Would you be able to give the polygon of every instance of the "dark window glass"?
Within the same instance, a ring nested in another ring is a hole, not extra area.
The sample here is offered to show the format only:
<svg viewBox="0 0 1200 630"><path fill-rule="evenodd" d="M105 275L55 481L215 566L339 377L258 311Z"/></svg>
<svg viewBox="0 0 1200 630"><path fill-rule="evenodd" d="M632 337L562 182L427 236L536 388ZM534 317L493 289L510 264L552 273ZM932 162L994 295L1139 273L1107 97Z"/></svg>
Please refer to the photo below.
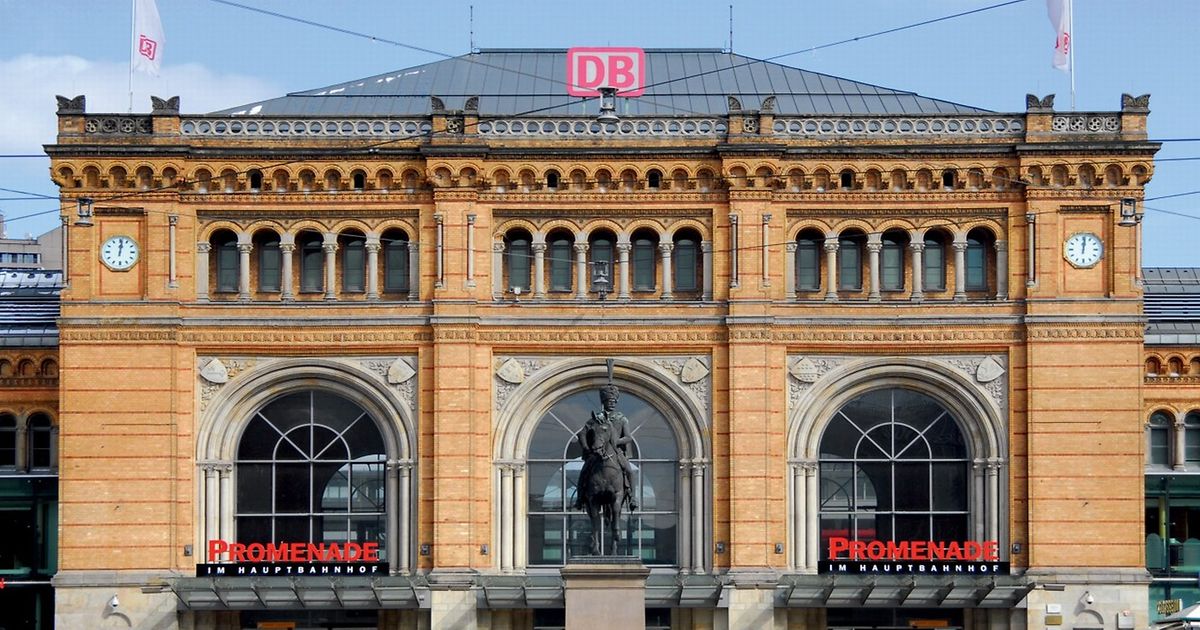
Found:
<svg viewBox="0 0 1200 630"><path fill-rule="evenodd" d="M1172 423L1171 419L1165 414L1159 412L1152 415L1150 422L1150 450L1149 454L1150 464L1165 466L1170 465L1170 431Z"/></svg>
<svg viewBox="0 0 1200 630"><path fill-rule="evenodd" d="M797 289L805 291L817 291L820 286L820 256L821 246L817 240L802 238L797 241L796 260L796 275Z"/></svg>
<svg viewBox="0 0 1200 630"><path fill-rule="evenodd" d="M976 239L968 239L965 255L966 276L965 280L966 290L984 290L988 289L986 275L986 256L984 245Z"/></svg>
<svg viewBox="0 0 1200 630"><path fill-rule="evenodd" d="M940 291L945 290L945 258L944 247L940 241L933 239L926 239L922 262L923 266L923 290Z"/></svg>
<svg viewBox="0 0 1200 630"><path fill-rule="evenodd" d="M343 245L342 263L343 267L342 284L342 290L348 292L361 292L365 290L365 242L359 238L353 237Z"/></svg>
<svg viewBox="0 0 1200 630"><path fill-rule="evenodd" d="M321 241L316 239L305 242L301 247L301 292L321 292L324 287L324 254Z"/></svg>
<svg viewBox="0 0 1200 630"><path fill-rule="evenodd" d="M523 291L528 292L530 285L531 253L531 244L529 240L524 238L518 238L510 241L506 249L506 255L509 265L509 273L508 284L509 290L519 288Z"/></svg>
<svg viewBox="0 0 1200 630"><path fill-rule="evenodd" d="M383 245L384 249L385 283L384 290L390 292L406 292L410 290L409 269L409 241L396 238L387 240Z"/></svg>
<svg viewBox="0 0 1200 630"><path fill-rule="evenodd" d="M1185 419L1184 426L1185 450L1185 463L1189 465L1200 463L1200 413L1188 413Z"/></svg>
<svg viewBox="0 0 1200 630"><path fill-rule="evenodd" d="M639 291L653 291L656 285L655 280L655 245L653 241L643 238L634 240L632 252L633 278L633 289Z"/></svg>
<svg viewBox="0 0 1200 630"><path fill-rule="evenodd" d="M216 247L217 281L217 292L233 292L239 289L239 254L236 242L231 240L221 243Z"/></svg>
<svg viewBox="0 0 1200 630"><path fill-rule="evenodd" d="M550 290L568 292L572 287L572 241L565 238L555 238L550 243L548 249L550 276Z"/></svg>
<svg viewBox="0 0 1200 630"><path fill-rule="evenodd" d="M674 289L678 291L694 291L698 289L697 276L697 269L698 259L696 241L689 239L679 239L675 244L673 252L673 261Z"/></svg>
<svg viewBox="0 0 1200 630"><path fill-rule="evenodd" d="M838 261L839 265L839 290L860 290L862 286L861 252L858 243L853 239L839 239Z"/></svg>
<svg viewBox="0 0 1200 630"><path fill-rule="evenodd" d="M353 177L353 189L362 191L365 187L365 175L361 172L355 172L352 177Z"/></svg>
<svg viewBox="0 0 1200 630"><path fill-rule="evenodd" d="M608 271L608 282L606 290L611 292L614 286L613 277L614 264L613 266L613 242L606 238L597 238L592 240L589 246L590 261L592 264L589 268L589 283L591 286L590 290L595 291L600 289L591 281L594 279L595 271L601 265Z"/></svg>
<svg viewBox="0 0 1200 630"><path fill-rule="evenodd" d="M281 255L280 244L277 240L263 243L259 247L259 271L258 276L259 290L265 292L275 292L280 291L281 283Z"/></svg>
<svg viewBox="0 0 1200 630"><path fill-rule="evenodd" d="M548 171L546 175L546 187L549 189L556 189L559 184L559 173L556 171Z"/></svg>
<svg viewBox="0 0 1200 630"><path fill-rule="evenodd" d="M8 414L0 415L0 467L14 467L16 464L16 451L17 447L16 428L16 418Z"/></svg>
<svg viewBox="0 0 1200 630"><path fill-rule="evenodd" d="M898 291L904 289L903 245L898 242L884 239L881 254L881 289L886 290Z"/></svg>
<svg viewBox="0 0 1200 630"><path fill-rule="evenodd" d="M662 175L660 171L656 170L650 170L647 175L647 184L649 189L656 189L660 188Z"/></svg>
<svg viewBox="0 0 1200 630"><path fill-rule="evenodd" d="M28 422L28 439L29 443L28 464L32 469L48 469L53 466L52 455L52 441L53 435L50 419L43 415L39 414L31 417Z"/></svg>

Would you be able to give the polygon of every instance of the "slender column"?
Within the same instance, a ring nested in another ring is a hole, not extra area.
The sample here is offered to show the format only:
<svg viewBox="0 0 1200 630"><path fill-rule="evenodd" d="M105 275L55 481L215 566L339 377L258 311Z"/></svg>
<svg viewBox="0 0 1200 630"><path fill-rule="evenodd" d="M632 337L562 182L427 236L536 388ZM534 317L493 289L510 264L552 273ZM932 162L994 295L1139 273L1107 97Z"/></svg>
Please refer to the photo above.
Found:
<svg viewBox="0 0 1200 630"><path fill-rule="evenodd" d="M881 301L880 284L880 253L882 249L881 233L872 233L868 235L868 241L866 245L868 252L869 276L869 292L868 297L870 301Z"/></svg>
<svg viewBox="0 0 1200 630"><path fill-rule="evenodd" d="M761 249L762 285L765 287L770 286L770 279L769 268L770 254L769 250L770 242L770 222L772 218L772 213L764 213L762 216L761 231Z"/></svg>
<svg viewBox="0 0 1200 630"><path fill-rule="evenodd" d="M405 518L406 507L401 507L399 503L398 491L399 469L402 463L398 460L388 460L386 464L385 491L385 509L389 519L385 527L389 541L395 541L388 545L387 560L393 573L397 571L400 566L399 555L399 548L405 544L403 539L396 534L394 527L399 523L394 523L392 519L401 521Z"/></svg>
<svg viewBox="0 0 1200 630"><path fill-rule="evenodd" d="M25 423L27 419L23 418L18 423L15 436L16 442L15 463L17 471L25 471L29 468L27 467L28 457L28 430Z"/></svg>
<svg viewBox="0 0 1200 630"><path fill-rule="evenodd" d="M808 517L806 497L806 475L803 463L793 463L791 467L792 473L792 488L793 500L791 505L793 512L791 518L794 530L792 540L792 564L795 569L803 569L805 565L805 552L807 540L806 533L806 526Z"/></svg>
<svg viewBox="0 0 1200 630"><path fill-rule="evenodd" d="M952 298L956 301L965 301L967 296L965 290L965 252L968 244L964 241L955 241L952 245L954 250L955 260L955 292Z"/></svg>
<svg viewBox="0 0 1200 630"><path fill-rule="evenodd" d="M631 300L630 265L629 258L632 247L631 242L627 241L617 241L616 247L618 254L619 278L619 288L618 299L623 300Z"/></svg>
<svg viewBox="0 0 1200 630"><path fill-rule="evenodd" d="M436 273L435 288L444 288L444 215L441 213L435 213L434 218L436 222Z"/></svg>
<svg viewBox="0 0 1200 630"><path fill-rule="evenodd" d="M420 243L416 241L410 241L409 246L409 285L408 300L418 300L420 295L420 286L421 281L420 272Z"/></svg>
<svg viewBox="0 0 1200 630"><path fill-rule="evenodd" d="M738 233L739 227L739 215L730 213L728 216L730 223L730 242L731 246L730 261L730 287L735 288L739 286L739 270L738 266L739 244L739 237Z"/></svg>
<svg viewBox="0 0 1200 630"><path fill-rule="evenodd" d="M694 504L691 494L691 462L687 459L681 459L678 464L680 493L678 509L680 514L690 514L699 508ZM691 524L689 519L680 519L679 526L679 540L686 541L681 546L682 554L678 564L686 570L692 566L691 558L697 551L692 549Z"/></svg>
<svg viewBox="0 0 1200 630"><path fill-rule="evenodd" d="M59 445L60 427L54 424L50 429L51 434L49 448L50 462L49 460L50 468L54 471L58 471L59 467Z"/></svg>
<svg viewBox="0 0 1200 630"><path fill-rule="evenodd" d="M503 269L503 257L505 249L505 244L501 241L493 242L492 250L493 266L492 274L493 286L493 300L501 300L504 294Z"/></svg>
<svg viewBox="0 0 1200 630"><path fill-rule="evenodd" d="M65 288L71 287L70 276L69 254L70 248L70 222L68 216L64 215L61 218L62 222L61 231L62 237L61 241L62 279Z"/></svg>
<svg viewBox="0 0 1200 630"><path fill-rule="evenodd" d="M912 292L910 298L912 301L919 302L923 300L923 253L925 246L923 242L913 242L909 245L911 253L912 283Z"/></svg>
<svg viewBox="0 0 1200 630"><path fill-rule="evenodd" d="M223 540L233 540L234 510L233 503L232 480L233 464L228 462L220 462L218 466L219 486L220 499L219 504L220 508L219 515L219 538Z"/></svg>
<svg viewBox="0 0 1200 630"><path fill-rule="evenodd" d="M713 298L713 288L714 284L713 275L713 243L710 241L700 241L703 261L703 288L702 299L710 302Z"/></svg>
<svg viewBox="0 0 1200 630"><path fill-rule="evenodd" d="M1026 264L1027 268L1026 283L1026 287L1032 287L1036 285L1036 212L1027 212L1025 216L1027 223L1027 243Z"/></svg>
<svg viewBox="0 0 1200 630"><path fill-rule="evenodd" d="M999 540L999 509L998 505L999 487L999 475L1002 464L1000 459L990 459L986 469L987 481L986 510L987 516L987 529L984 540Z"/></svg>
<svg viewBox="0 0 1200 630"><path fill-rule="evenodd" d="M812 570L816 568L818 560L819 533L818 476L818 468L816 463L810 462L804 464L807 508L804 518L813 526L806 527L805 562L805 569Z"/></svg>
<svg viewBox="0 0 1200 630"><path fill-rule="evenodd" d="M195 298L200 302L209 302L209 253L211 250L211 245L206 241L201 241L196 244L196 262L195 281L197 297Z"/></svg>
<svg viewBox="0 0 1200 630"><path fill-rule="evenodd" d="M692 522L692 573L704 573L706 564L707 548L704 542L705 522L705 516L707 509L704 486L706 462L700 459L693 461L692 476L692 495L693 499Z"/></svg>
<svg viewBox="0 0 1200 630"><path fill-rule="evenodd" d="M825 298L826 301L838 301L838 295L837 256L839 245L836 236L827 236L823 246L826 256L827 288Z"/></svg>
<svg viewBox="0 0 1200 630"><path fill-rule="evenodd" d="M986 511L987 500L986 496L985 459L975 459L972 463L971 469L972 499L971 511L973 515L972 524L976 540L986 540L986 522L987 518Z"/></svg>
<svg viewBox="0 0 1200 630"><path fill-rule="evenodd" d="M545 253L547 249L547 244L543 242L534 242L531 246L534 256L534 279L533 283L534 293L533 297L537 299L542 299L546 297L544 274L544 265Z"/></svg>
<svg viewBox="0 0 1200 630"><path fill-rule="evenodd" d="M500 464L499 469L501 484L501 517L500 524L501 570L506 572L511 571L513 564L514 545L513 532L514 509L513 494L513 471L511 466L507 464Z"/></svg>
<svg viewBox="0 0 1200 630"><path fill-rule="evenodd" d="M204 476L204 484L206 505L204 522L206 539L201 546L201 550L207 550L207 541L216 540L220 538L219 524L221 519L220 508L220 499L219 480L216 463L206 462L200 466ZM205 562L209 561L207 551L201 551Z"/></svg>
<svg viewBox="0 0 1200 630"><path fill-rule="evenodd" d="M587 261L586 256L589 246L587 242L575 242L573 247L576 257L576 299L581 300L587 300L589 286L587 270Z"/></svg>
<svg viewBox="0 0 1200 630"><path fill-rule="evenodd" d="M250 286L250 256L253 246L251 243L239 243L237 247L239 254L239 290L237 298L239 302L249 302L251 299Z"/></svg>
<svg viewBox="0 0 1200 630"><path fill-rule="evenodd" d="M281 301L289 302L294 300L293 283L293 257L295 249L295 244L291 239L290 235L285 235L281 241L280 245L281 261Z"/></svg>
<svg viewBox="0 0 1200 630"><path fill-rule="evenodd" d="M798 243L791 241L785 244L786 257L784 266L785 276L785 298L790 300L797 298L796 275L796 252L798 248Z"/></svg>
<svg viewBox="0 0 1200 630"><path fill-rule="evenodd" d="M404 574L410 574L412 567L412 560L411 555L413 544L411 533L411 524L413 517L413 506L411 496L413 462L402 462L399 471L398 485L399 489L399 502L400 508L399 533L397 544L400 548L400 560L399 573Z"/></svg>
<svg viewBox="0 0 1200 630"><path fill-rule="evenodd" d="M169 247L169 267L168 288L178 288L177 265L177 233L178 215L168 215ZM64 267L66 259L64 256ZM65 239L65 229L64 231L64 241Z"/></svg>
<svg viewBox="0 0 1200 630"><path fill-rule="evenodd" d="M375 301L379 300L378 282L378 255L381 248L380 239L378 235L371 235L367 237L365 245L366 253L366 299L370 301Z"/></svg>
<svg viewBox="0 0 1200 630"><path fill-rule="evenodd" d="M1007 242L1002 240L997 240L994 245L996 253L996 285L997 289L996 300L1008 300L1008 255Z"/></svg>
<svg viewBox="0 0 1200 630"><path fill-rule="evenodd" d="M477 214L467 214L467 240L466 263L466 287L471 288L476 286L475 277L475 227Z"/></svg>
<svg viewBox="0 0 1200 630"><path fill-rule="evenodd" d="M336 240L336 234L330 233L325 233L323 245L325 273L325 292L324 299L327 301L333 301L337 300L336 284L336 254L338 247Z"/></svg>
<svg viewBox="0 0 1200 630"><path fill-rule="evenodd" d="M513 512L512 516L514 536L514 569L523 569L526 565L526 532L525 503L526 499L525 466L524 462L517 462L512 465L513 471Z"/></svg>
<svg viewBox="0 0 1200 630"><path fill-rule="evenodd" d="M1186 415L1182 412L1176 412L1174 424L1173 440L1174 444L1173 455L1173 468L1178 471L1184 470L1186 461L1185 454L1186 437L1185 432L1185 421Z"/></svg>
<svg viewBox="0 0 1200 630"><path fill-rule="evenodd" d="M660 243L658 247L661 257L662 283L662 291L660 298L664 300L669 300L673 298L672 287L672 257L673 243Z"/></svg>

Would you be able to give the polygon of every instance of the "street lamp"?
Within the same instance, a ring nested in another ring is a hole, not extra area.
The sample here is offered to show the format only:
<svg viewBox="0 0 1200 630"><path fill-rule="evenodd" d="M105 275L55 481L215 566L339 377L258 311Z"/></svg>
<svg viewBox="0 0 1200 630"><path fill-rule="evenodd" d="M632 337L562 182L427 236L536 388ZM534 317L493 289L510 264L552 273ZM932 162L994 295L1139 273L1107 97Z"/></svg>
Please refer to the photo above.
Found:
<svg viewBox="0 0 1200 630"><path fill-rule="evenodd" d="M89 227L93 226L93 200L88 197L81 197L77 199L77 218L74 224L79 227Z"/></svg>
<svg viewBox="0 0 1200 630"><path fill-rule="evenodd" d="M598 293L601 301L605 300L610 284L609 261L593 261L592 285Z"/></svg>
<svg viewBox="0 0 1200 630"><path fill-rule="evenodd" d="M600 106L599 113L596 119L598 123L607 124L614 124L620 121L616 113L616 88L610 87L598 87L600 94Z"/></svg>
<svg viewBox="0 0 1200 630"><path fill-rule="evenodd" d="M1141 219L1137 212L1136 203L1136 199L1127 197L1120 200L1120 218L1118 225L1125 227L1135 227Z"/></svg>

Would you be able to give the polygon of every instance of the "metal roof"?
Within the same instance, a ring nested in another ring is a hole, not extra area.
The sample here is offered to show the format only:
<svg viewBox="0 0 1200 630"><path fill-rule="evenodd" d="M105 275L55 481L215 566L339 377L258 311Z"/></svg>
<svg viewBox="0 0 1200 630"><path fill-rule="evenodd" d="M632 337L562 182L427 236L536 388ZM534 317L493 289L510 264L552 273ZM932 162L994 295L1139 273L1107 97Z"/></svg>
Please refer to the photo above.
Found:
<svg viewBox="0 0 1200 630"><path fill-rule="evenodd" d="M419 116L431 114L430 96L440 97L447 109L463 109L468 98L477 96L479 112L486 116L545 115L596 115L599 103L566 94L566 49L482 49L477 52L396 71L213 112L213 115L309 116ZM727 96L735 96L745 109L758 109L766 97L775 96L777 114L869 115L874 114L979 114L987 110L783 65L714 49L646 49L646 93L640 97L621 100L618 115L723 116L729 112Z"/></svg>
<svg viewBox="0 0 1200 630"><path fill-rule="evenodd" d="M60 314L60 295L63 285L62 271L20 270L0 270L0 347L52 347L58 345L57 319Z"/></svg>
<svg viewBox="0 0 1200 630"><path fill-rule="evenodd" d="M1200 268L1143 268L1144 288L1144 312L1148 320L1145 341L1146 345L1200 345Z"/></svg>

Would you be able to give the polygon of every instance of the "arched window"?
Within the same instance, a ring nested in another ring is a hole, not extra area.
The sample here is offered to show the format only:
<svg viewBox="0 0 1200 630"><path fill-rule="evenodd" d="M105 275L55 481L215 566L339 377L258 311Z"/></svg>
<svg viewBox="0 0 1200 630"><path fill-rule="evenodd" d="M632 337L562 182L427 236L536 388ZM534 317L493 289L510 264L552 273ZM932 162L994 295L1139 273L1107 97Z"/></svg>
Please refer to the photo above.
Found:
<svg viewBox="0 0 1200 630"><path fill-rule="evenodd" d="M46 414L38 413L30 416L27 426L27 438L28 442L27 461L29 468L35 470L46 470L54 467L53 430L51 420Z"/></svg>
<svg viewBox="0 0 1200 630"><path fill-rule="evenodd" d="M511 234L507 239L505 254L508 265L508 289L511 291L515 289L528 293L530 286L532 249L529 235L523 231L518 231Z"/></svg>
<svg viewBox="0 0 1200 630"><path fill-rule="evenodd" d="M656 169L651 169L647 174L647 188L656 190L661 187L662 177L662 172Z"/></svg>
<svg viewBox="0 0 1200 630"><path fill-rule="evenodd" d="M945 291L946 269L945 265L946 261L944 241L935 234L926 234L924 241L924 246L922 262L923 270L923 290L928 291Z"/></svg>
<svg viewBox="0 0 1200 630"><path fill-rule="evenodd" d="M239 287L239 256L237 238L232 232L223 231L214 238L213 248L216 253L216 292L237 292Z"/></svg>
<svg viewBox="0 0 1200 630"><path fill-rule="evenodd" d="M1148 455L1150 465L1161 466L1170 466L1170 447L1171 441L1170 437L1172 420L1165 412L1155 412L1150 418L1148 430L1149 434Z"/></svg>
<svg viewBox="0 0 1200 630"><path fill-rule="evenodd" d="M572 288L572 265L573 239L564 233L558 233L551 236L548 247L550 282L550 292L569 292Z"/></svg>
<svg viewBox="0 0 1200 630"><path fill-rule="evenodd" d="M302 293L314 293L323 291L324 285L324 261L323 240L321 236L309 233L303 237L298 248L301 256L300 273L301 278L300 289Z"/></svg>
<svg viewBox="0 0 1200 630"><path fill-rule="evenodd" d="M820 265L821 261L821 252L823 239L819 235L812 233L802 233L797 240L796 258L795 262L797 290L802 291L816 291L820 289L821 275Z"/></svg>
<svg viewBox="0 0 1200 630"><path fill-rule="evenodd" d="M281 260L280 239L272 231L255 238L255 249L258 253L258 290L262 292L279 292L281 288Z"/></svg>
<svg viewBox="0 0 1200 630"><path fill-rule="evenodd" d="M0 415L0 468L15 468L17 461L17 427L15 415L5 413Z"/></svg>
<svg viewBox="0 0 1200 630"><path fill-rule="evenodd" d="M960 429L951 413L931 397L908 389L893 388L871 391L848 402L836 414L825 429L820 442L819 475L820 549L828 549L829 538L839 537L862 541L906 541L911 540L958 541L969 540L969 454Z"/></svg>
<svg viewBox="0 0 1200 630"><path fill-rule="evenodd" d="M674 244L672 266L674 291L689 292L698 290L698 267L700 260L698 253L698 245L695 239L686 235L676 239Z"/></svg>
<svg viewBox="0 0 1200 630"><path fill-rule="evenodd" d="M382 235L382 244L384 252L384 292L410 292L409 242L406 234L399 230L389 230Z"/></svg>
<svg viewBox="0 0 1200 630"><path fill-rule="evenodd" d="M987 273L987 254L984 244L981 239L975 236L968 236L965 257L965 282L967 290L988 290Z"/></svg>
<svg viewBox="0 0 1200 630"><path fill-rule="evenodd" d="M341 251L342 263L342 291L347 292L360 293L365 291L365 237L358 233L348 233L339 236L339 247Z"/></svg>
<svg viewBox="0 0 1200 630"><path fill-rule="evenodd" d="M575 437L593 412L601 407L595 390L570 395L553 405L543 416L529 444L528 459L528 565L564 565L568 557L589 553L591 525L586 513L573 508L576 497L576 484L582 464L580 446ZM633 486L639 508L636 512L623 514L626 528L622 535L621 552L630 544L628 554L638 556L645 565L678 565L678 445L673 431L661 413L642 398L623 391L616 408L628 418L628 429L634 441L627 453L634 472Z"/></svg>
<svg viewBox="0 0 1200 630"><path fill-rule="evenodd" d="M904 287L904 258L905 238L902 233L885 233L882 238L881 265L881 289L887 291L902 291Z"/></svg>
<svg viewBox="0 0 1200 630"><path fill-rule="evenodd" d="M838 262L838 281L840 290L851 291L862 290L862 262L860 239L846 236L839 239Z"/></svg>
<svg viewBox="0 0 1200 630"><path fill-rule="evenodd" d="M634 291L642 291L649 292L654 291L656 286L655 277L655 253L656 245L655 241L644 235L633 240L632 247L633 285Z"/></svg>
<svg viewBox="0 0 1200 630"><path fill-rule="evenodd" d="M588 281L591 291L597 291L601 288L593 283L596 276L595 271L598 267L603 266L607 272L608 283L604 290L612 292L614 288L614 273L615 268L613 255L614 239L610 234L604 233L590 237L588 252L591 264L588 270Z"/></svg>
<svg viewBox="0 0 1200 630"><path fill-rule="evenodd" d="M1184 457L1185 463L1190 466L1200 464L1200 412L1194 411L1189 413L1185 416L1184 425L1185 438Z"/></svg>
<svg viewBox="0 0 1200 630"><path fill-rule="evenodd" d="M560 176L558 171L554 170L548 170L545 175L545 182L547 190L558 190Z"/></svg>
<svg viewBox="0 0 1200 630"><path fill-rule="evenodd" d="M236 527L238 543L308 542L313 543L374 542L380 544L380 557L386 557L385 447L378 426L367 412L346 398L324 391L304 391L280 397L259 410L241 435L236 462Z"/></svg>

